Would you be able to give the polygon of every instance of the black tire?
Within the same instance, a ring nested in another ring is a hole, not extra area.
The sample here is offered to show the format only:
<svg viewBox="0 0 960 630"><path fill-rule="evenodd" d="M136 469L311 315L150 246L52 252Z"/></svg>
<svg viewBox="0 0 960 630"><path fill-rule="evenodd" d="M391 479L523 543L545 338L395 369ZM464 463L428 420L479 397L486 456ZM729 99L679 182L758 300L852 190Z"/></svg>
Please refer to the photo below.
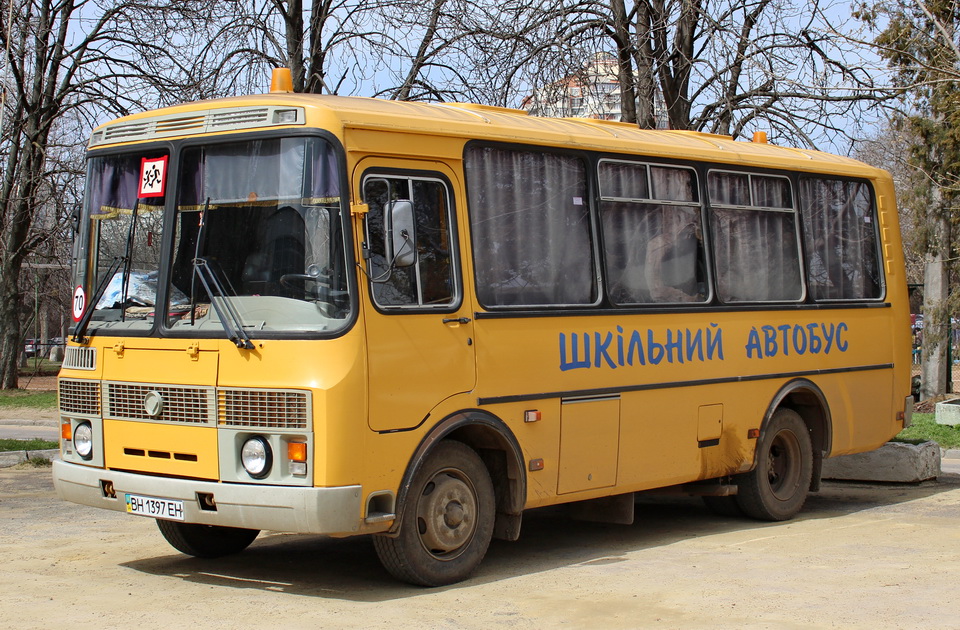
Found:
<svg viewBox="0 0 960 630"><path fill-rule="evenodd" d="M779 521L787 520L795 516L803 506L809 490L813 466L812 447L808 429L798 414L790 409L781 408L776 411L763 431L757 446L755 470L740 477L737 498L737 503L746 515L760 520Z"/></svg>
<svg viewBox="0 0 960 630"><path fill-rule="evenodd" d="M259 530L186 523L164 520L157 520L157 524L160 531L169 544L182 553L201 558L215 558L240 552L250 545L259 534Z"/></svg>
<svg viewBox="0 0 960 630"><path fill-rule="evenodd" d="M407 496L397 536L375 535L373 541L378 557L386 570L399 580L422 586L440 586L464 580L475 570L485 555L492 537L495 514L495 496L490 475L476 452L460 442L446 440L439 443L427 457L415 475Z"/></svg>
<svg viewBox="0 0 960 630"><path fill-rule="evenodd" d="M728 496L702 496L701 498L708 509L716 515L727 517L741 518L745 515L738 502L735 494Z"/></svg>

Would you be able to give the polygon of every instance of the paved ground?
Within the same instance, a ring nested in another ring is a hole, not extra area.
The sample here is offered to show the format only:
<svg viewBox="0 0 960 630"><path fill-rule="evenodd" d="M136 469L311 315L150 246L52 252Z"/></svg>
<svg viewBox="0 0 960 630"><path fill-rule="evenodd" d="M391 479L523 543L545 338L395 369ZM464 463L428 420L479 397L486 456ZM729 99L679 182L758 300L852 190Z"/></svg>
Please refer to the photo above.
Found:
<svg viewBox="0 0 960 630"><path fill-rule="evenodd" d="M187 558L166 545L152 520L60 502L54 493L49 469L0 468L0 628L231 628L242 627L395 629L400 628L534 629L571 628L960 628L955 605L960 577L960 458L949 452L940 480L913 485L826 483L794 521L773 524L712 516L696 498L641 498L635 525L621 526L582 523L567 519L559 509L527 513L520 542L495 542L476 576L464 583L441 589L418 589L396 583L380 568L368 537L343 539L264 533L245 553L213 562ZM57 431L55 413L0 419L2 431Z"/></svg>
<svg viewBox="0 0 960 630"><path fill-rule="evenodd" d="M440 589L420 589L397 584L380 568L368 538L337 539L264 533L245 553L213 562L187 558L168 547L150 519L63 503L54 496L49 469L0 469L0 598L0 628L171 628L175 627L230 628L245 626L297 628L530 628L958 628L956 589L960 576L960 462L950 461L940 481L913 485L826 484L795 521L773 524L714 517L695 498L641 499L635 525L618 526L573 522L556 510L533 511L526 516L520 542L495 542L476 576L462 584Z"/></svg>

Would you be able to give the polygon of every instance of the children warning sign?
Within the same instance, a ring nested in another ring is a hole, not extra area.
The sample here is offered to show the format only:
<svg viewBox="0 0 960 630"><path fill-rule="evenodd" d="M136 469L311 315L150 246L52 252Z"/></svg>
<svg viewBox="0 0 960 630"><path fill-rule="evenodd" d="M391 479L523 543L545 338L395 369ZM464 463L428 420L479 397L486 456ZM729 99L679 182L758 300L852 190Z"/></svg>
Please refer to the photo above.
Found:
<svg viewBox="0 0 960 630"><path fill-rule="evenodd" d="M168 155L156 158L143 158L141 164L139 198L161 197L164 195L168 160Z"/></svg>

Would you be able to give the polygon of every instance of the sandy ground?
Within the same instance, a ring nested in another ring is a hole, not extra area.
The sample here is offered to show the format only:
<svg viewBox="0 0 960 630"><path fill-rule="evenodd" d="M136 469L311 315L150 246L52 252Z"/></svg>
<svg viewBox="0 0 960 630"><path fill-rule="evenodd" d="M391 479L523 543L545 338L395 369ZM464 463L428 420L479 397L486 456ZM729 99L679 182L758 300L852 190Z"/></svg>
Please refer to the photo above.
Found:
<svg viewBox="0 0 960 630"><path fill-rule="evenodd" d="M527 514L520 542L495 542L476 576L462 584L436 589L420 589L396 583L381 569L368 538L335 539L265 533L243 554L215 561L187 558L168 547L150 519L62 503L55 497L48 469L1 469L0 474L0 628L235 628L245 626L297 628L513 628L542 630L558 628L958 628L956 586L960 578L960 475L944 474L939 481L914 486L827 484L795 521L778 524L714 517L696 499L641 499L634 526L576 523L554 509Z"/></svg>

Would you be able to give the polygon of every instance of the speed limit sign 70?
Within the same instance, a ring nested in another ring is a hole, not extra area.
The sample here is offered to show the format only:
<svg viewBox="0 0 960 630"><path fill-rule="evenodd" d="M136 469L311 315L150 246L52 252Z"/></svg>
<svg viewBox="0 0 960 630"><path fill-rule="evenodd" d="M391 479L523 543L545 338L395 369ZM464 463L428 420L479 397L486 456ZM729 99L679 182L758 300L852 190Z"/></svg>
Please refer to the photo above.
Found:
<svg viewBox="0 0 960 630"><path fill-rule="evenodd" d="M74 321L79 321L83 314L86 304L86 299L84 290L82 286L77 286L74 293L72 311Z"/></svg>

